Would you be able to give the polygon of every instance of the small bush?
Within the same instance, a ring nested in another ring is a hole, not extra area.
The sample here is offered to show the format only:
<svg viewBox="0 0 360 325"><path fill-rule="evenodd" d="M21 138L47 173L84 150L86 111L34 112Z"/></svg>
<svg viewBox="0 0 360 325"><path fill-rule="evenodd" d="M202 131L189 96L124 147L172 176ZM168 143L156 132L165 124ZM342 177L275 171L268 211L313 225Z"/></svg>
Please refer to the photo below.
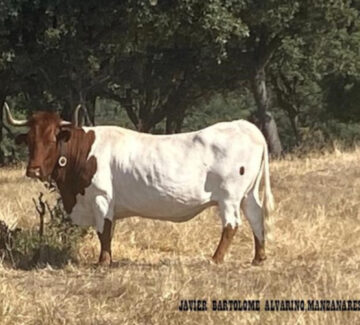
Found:
<svg viewBox="0 0 360 325"><path fill-rule="evenodd" d="M52 208L48 203L42 200L43 196L41 192L37 202L34 200L35 206L40 220L38 229L22 230L18 229L15 231L11 230L5 225L0 225L0 249L4 263L11 264L14 268L29 269L36 267L42 267L48 264L54 267L62 267L70 261L77 262L76 257L76 251L77 245L87 232L87 230L76 226L72 224L70 219L64 210L60 198Z"/></svg>

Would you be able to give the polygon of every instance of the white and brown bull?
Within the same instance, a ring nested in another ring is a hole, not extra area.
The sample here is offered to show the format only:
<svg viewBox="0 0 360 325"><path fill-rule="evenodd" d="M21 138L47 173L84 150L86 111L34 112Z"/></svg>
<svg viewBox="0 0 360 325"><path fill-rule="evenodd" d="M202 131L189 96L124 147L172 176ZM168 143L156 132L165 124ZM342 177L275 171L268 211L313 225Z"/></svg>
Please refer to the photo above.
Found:
<svg viewBox="0 0 360 325"><path fill-rule="evenodd" d="M26 172L27 176L44 180L50 178L55 181L59 189L65 208L75 224L95 227L101 243L100 264L111 264L111 244L112 230L115 220L132 216L139 216L167 221L180 222L189 220L209 206L218 206L223 229L220 241L213 258L216 263L222 262L225 254L241 221L240 206L250 224L255 238L255 255L253 263L258 264L265 259L264 218L273 207L273 197L271 192L267 144L260 130L249 122L242 120L219 123L199 131L173 135L154 135L142 133L115 126L77 127L68 122L61 120L57 114L52 112L35 112L28 120L20 121L13 118L6 103L5 111L9 124L29 127L29 133L18 135L17 143L25 142L29 150L29 160ZM259 199L259 184L264 174L264 199L263 206Z"/></svg>

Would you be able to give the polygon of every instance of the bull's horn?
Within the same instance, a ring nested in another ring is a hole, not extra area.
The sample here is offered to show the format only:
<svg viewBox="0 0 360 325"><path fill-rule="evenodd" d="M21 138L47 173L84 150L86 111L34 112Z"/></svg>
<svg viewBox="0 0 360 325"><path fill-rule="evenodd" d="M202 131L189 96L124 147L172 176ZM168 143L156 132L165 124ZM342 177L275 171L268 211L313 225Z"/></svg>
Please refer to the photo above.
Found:
<svg viewBox="0 0 360 325"><path fill-rule="evenodd" d="M28 124L28 120L17 120L12 117L8 104L5 102L4 101L4 105L6 117L9 124L15 126L26 126Z"/></svg>
<svg viewBox="0 0 360 325"><path fill-rule="evenodd" d="M60 122L60 126L68 126L72 124L72 123L68 121L63 120Z"/></svg>
<svg viewBox="0 0 360 325"><path fill-rule="evenodd" d="M78 114L79 114L79 110L80 110L82 106L80 103L75 109L73 115L73 124L76 126L78 126L79 119Z"/></svg>

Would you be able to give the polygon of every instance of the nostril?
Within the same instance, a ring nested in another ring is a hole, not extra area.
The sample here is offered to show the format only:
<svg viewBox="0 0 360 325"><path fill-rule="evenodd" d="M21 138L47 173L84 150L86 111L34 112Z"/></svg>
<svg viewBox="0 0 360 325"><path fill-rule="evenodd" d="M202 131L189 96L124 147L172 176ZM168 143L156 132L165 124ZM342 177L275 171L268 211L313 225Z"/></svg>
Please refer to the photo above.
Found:
<svg viewBox="0 0 360 325"><path fill-rule="evenodd" d="M30 167L32 168L28 168L26 174L29 177L40 177L40 168L38 167Z"/></svg>

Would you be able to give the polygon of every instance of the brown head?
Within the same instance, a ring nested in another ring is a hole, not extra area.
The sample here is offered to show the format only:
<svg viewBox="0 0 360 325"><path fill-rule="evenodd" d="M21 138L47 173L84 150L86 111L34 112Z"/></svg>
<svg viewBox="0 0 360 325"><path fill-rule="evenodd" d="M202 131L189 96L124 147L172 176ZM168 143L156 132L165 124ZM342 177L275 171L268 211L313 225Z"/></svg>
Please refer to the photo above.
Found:
<svg viewBox="0 0 360 325"><path fill-rule="evenodd" d="M30 129L27 133L18 135L15 140L17 144L25 143L28 147L29 153L29 159L26 174L28 177L37 178L43 180L47 180L59 162L61 146L69 140L71 133L71 122L63 121L55 112L39 112L33 113L31 117L27 120L17 120L12 117L8 106L5 102L5 112L9 124L16 126L26 126Z"/></svg>

